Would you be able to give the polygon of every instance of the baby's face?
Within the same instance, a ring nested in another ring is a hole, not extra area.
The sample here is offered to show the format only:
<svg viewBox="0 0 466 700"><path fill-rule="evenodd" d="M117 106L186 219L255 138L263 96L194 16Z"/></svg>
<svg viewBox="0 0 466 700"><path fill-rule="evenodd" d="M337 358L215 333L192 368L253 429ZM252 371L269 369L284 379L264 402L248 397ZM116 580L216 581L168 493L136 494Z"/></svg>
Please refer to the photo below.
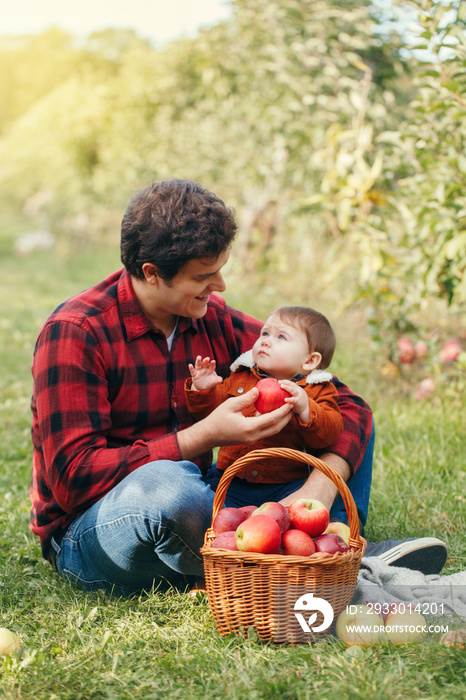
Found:
<svg viewBox="0 0 466 700"><path fill-rule="evenodd" d="M261 334L252 349L254 362L266 373L278 379L290 379L299 373L307 374L309 370L304 369L304 365L308 362L311 354L305 334L300 330L284 322L277 315L272 315L267 320L261 331Z"/></svg>

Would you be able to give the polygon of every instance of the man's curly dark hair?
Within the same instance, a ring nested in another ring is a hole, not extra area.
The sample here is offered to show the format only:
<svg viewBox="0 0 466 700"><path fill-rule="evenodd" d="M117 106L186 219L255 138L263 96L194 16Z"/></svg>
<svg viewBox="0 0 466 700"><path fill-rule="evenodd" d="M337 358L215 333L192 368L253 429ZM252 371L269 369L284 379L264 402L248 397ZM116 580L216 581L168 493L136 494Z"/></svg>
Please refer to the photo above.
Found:
<svg viewBox="0 0 466 700"><path fill-rule="evenodd" d="M233 210L227 207L221 199L194 181L179 179L171 179L153 183L133 195L122 220L121 233L121 259L127 271L136 278L144 279L142 264L149 262L155 265L161 278L167 281L171 281L187 262L193 259L215 259L232 244L237 232L237 226Z"/></svg>

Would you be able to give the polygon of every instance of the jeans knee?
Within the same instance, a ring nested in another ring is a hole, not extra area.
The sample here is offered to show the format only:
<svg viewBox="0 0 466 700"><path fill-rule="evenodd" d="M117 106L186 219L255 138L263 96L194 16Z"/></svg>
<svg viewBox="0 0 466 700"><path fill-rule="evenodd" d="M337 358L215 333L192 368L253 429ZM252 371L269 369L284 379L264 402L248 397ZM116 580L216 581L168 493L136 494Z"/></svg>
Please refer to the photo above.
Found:
<svg viewBox="0 0 466 700"><path fill-rule="evenodd" d="M214 494L210 487L203 482L200 470L195 464L187 461L178 462L166 460L160 460L144 465L131 474L125 489L125 497L127 504L131 503L133 508L157 518L163 523L176 530L182 529L203 530L210 526Z"/></svg>

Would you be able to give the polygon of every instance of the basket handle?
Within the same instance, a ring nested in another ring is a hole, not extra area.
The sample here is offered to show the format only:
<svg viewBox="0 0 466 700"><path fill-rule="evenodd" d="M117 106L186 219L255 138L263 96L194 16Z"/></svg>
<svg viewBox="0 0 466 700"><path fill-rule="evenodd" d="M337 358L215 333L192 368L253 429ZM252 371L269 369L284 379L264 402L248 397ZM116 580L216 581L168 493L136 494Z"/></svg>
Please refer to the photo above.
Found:
<svg viewBox="0 0 466 700"><path fill-rule="evenodd" d="M351 493L344 479L331 467L323 461L312 455L288 448L269 448L252 451L237 460L225 469L215 493L212 516L212 526L216 516L223 507L225 501L227 490L234 476L250 463L266 459L268 457L282 457L309 464L327 476L337 488L343 500L348 518L350 530L350 547L362 550L363 542L359 533L359 520L356 506Z"/></svg>

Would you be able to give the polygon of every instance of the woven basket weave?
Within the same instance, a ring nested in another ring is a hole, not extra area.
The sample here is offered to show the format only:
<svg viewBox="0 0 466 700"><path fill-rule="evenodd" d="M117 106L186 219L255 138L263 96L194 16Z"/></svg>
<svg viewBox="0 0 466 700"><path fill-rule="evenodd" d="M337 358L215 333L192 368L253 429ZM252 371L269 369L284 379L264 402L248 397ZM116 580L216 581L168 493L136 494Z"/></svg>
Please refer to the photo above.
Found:
<svg viewBox="0 0 466 700"><path fill-rule="evenodd" d="M360 563L367 542L359 535L359 521L356 506L347 485L339 474L324 462L308 454L283 447L253 451L238 460L226 469L217 488L214 500L212 523L224 504L228 487L233 477L247 465L272 457L284 457L308 464L322 472L336 485L345 505L350 529L349 552L306 557L251 553L215 548L211 546L215 537L212 526L207 530L201 553L203 557L208 601L220 635L225 636L233 632L246 633L251 626L262 640L278 643L294 643L308 642L330 631L332 626L320 632L311 631L323 625L324 615L315 608L295 607L298 600L304 595L322 599L332 605L334 622L353 596Z"/></svg>

